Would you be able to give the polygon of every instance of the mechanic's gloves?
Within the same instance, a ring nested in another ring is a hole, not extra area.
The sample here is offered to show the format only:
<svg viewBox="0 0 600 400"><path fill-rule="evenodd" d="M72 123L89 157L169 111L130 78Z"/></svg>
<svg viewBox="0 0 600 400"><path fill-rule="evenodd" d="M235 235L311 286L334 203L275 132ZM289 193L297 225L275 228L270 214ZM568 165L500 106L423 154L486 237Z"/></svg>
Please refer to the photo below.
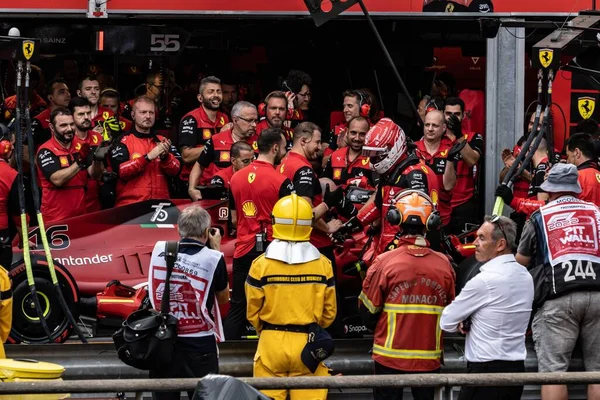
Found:
<svg viewBox="0 0 600 400"><path fill-rule="evenodd" d="M452 146L448 152L448 160L453 162L457 162L461 159L460 155L462 150L466 146L467 142L466 140L461 140L463 141L456 141L454 145ZM452 118L453 117L457 118L453 114ZM456 136L459 137L461 136Z"/></svg>
<svg viewBox="0 0 600 400"><path fill-rule="evenodd" d="M323 197L323 202L330 208L335 207L340 204L343 206L344 195L342 187L340 185L335 191L331 191L329 186L327 183Z"/></svg>
<svg viewBox="0 0 600 400"><path fill-rule="evenodd" d="M100 122L100 124L103 128L102 136L103 134L103 140L108 141L112 140L114 137L113 133L117 133L121 132L121 127L120 122L115 116L111 116L105 120Z"/></svg>
<svg viewBox="0 0 600 400"><path fill-rule="evenodd" d="M361 223L355 215L354 217L350 218L338 231L338 233L346 234L350 234L358 232L363 230L363 227Z"/></svg>
<svg viewBox="0 0 600 400"><path fill-rule="evenodd" d="M511 188L510 188L506 185L500 185L496 188L495 195L496 196L502 198L505 204L510 205L514 197L513 193Z"/></svg>
<svg viewBox="0 0 600 400"><path fill-rule="evenodd" d="M455 115L451 115L446 122L448 129L458 138L462 137L462 133L461 122L457 116Z"/></svg>
<svg viewBox="0 0 600 400"><path fill-rule="evenodd" d="M90 151L90 147L89 143L85 142L84 142L80 144L80 146L79 150L73 154L75 160L81 169L83 169L87 168L87 157Z"/></svg>
<svg viewBox="0 0 600 400"><path fill-rule="evenodd" d="M106 158L107 154L110 150L111 148L110 144L106 142L102 142L102 144L96 148L96 149L93 155L94 161L99 161L97 162L104 161Z"/></svg>

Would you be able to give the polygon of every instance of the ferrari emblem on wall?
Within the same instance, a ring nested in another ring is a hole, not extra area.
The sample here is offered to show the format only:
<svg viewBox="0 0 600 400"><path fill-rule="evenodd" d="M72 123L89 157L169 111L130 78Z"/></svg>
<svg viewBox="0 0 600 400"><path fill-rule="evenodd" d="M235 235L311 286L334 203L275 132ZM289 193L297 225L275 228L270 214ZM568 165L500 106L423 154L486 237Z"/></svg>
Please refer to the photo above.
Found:
<svg viewBox="0 0 600 400"><path fill-rule="evenodd" d="M35 42L30 40L24 40L22 44L22 48L23 54L26 60L30 60L32 57L35 51Z"/></svg>
<svg viewBox="0 0 600 400"><path fill-rule="evenodd" d="M588 96L578 98L577 106L579 113L583 119L588 119L592 116L595 109L595 98Z"/></svg>
<svg viewBox="0 0 600 400"><path fill-rule="evenodd" d="M539 60L541 64L544 68L546 68L552 64L553 58L553 51L554 50L545 48L546 49L540 49L539 52Z"/></svg>

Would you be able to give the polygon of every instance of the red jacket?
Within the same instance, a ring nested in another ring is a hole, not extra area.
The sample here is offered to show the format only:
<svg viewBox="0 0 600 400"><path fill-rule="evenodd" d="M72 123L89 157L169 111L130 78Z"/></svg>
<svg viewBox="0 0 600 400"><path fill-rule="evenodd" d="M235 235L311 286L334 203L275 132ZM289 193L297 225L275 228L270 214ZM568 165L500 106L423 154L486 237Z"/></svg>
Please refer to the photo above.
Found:
<svg viewBox="0 0 600 400"><path fill-rule="evenodd" d="M378 363L397 370L412 372L424 372L439 369L443 350L443 343L439 320L443 310L455 297L455 274L446 256L428 248L416 245L420 239L412 238L412 241L400 239L401 243L400 247L377 257L373 264L368 270L359 299L371 314L380 314L374 334L373 359Z"/></svg>
<svg viewBox="0 0 600 400"><path fill-rule="evenodd" d="M86 207L86 213L96 212L101 210L100 195L100 185L99 180L89 178L87 184L85 199ZM93 161L93 153L97 147L101 144L103 139L101 134L91 130L87 132L86 139L80 139L76 134L73 143L76 151L80 151L82 143L87 142L91 148L88 157L87 165L91 165Z"/></svg>
<svg viewBox="0 0 600 400"><path fill-rule="evenodd" d="M61 187L57 187L50 181L50 177L56 172L69 167L75 163L76 143L71 143L70 147L66 149L53 137L40 147L37 154L37 165L39 178L42 191L42 198L41 209L44 219L47 224L68 218L84 214L86 210L85 193L88 180L88 174L86 169L81 170Z"/></svg>
<svg viewBox="0 0 600 400"><path fill-rule="evenodd" d="M242 257L255 247L256 239L256 234L262 230L267 233L267 240L272 242L272 226L271 215L274 205L279 199L292 193L293 187L291 181L277 171L272 164L264 161L255 160L252 164L234 174L231 180L231 193L229 201L230 209L235 210L237 217L237 239L235 245L234 258Z"/></svg>
<svg viewBox="0 0 600 400"><path fill-rule="evenodd" d="M293 185L297 195L312 199L313 208L322 203L322 190L318 176L315 174L311 164L303 155L293 152L288 152L279 167L279 172L289 179ZM317 229L313 229L310 238L310 242L317 248L331 247L333 243L327 234Z"/></svg>
<svg viewBox="0 0 600 400"><path fill-rule="evenodd" d="M356 186L367 189L375 189L374 173L370 169L370 165L369 158L360 155L350 162L348 158L349 147L344 147L334 151L328 161L322 174L322 177L332 179L336 185L345 187L349 185Z"/></svg>
<svg viewBox="0 0 600 400"><path fill-rule="evenodd" d="M20 214L18 196L16 184L17 171L11 167L3 158L0 158L0 235L1 231L9 228L9 216L16 217Z"/></svg>
<svg viewBox="0 0 600 400"><path fill-rule="evenodd" d="M209 185L215 174L231 165L231 156L230 152L231 148L235 142L231 130L226 130L214 135L211 139L207 141L203 151L197 161L203 169L199 183L202 185ZM254 135L245 140L256 152L258 137Z"/></svg>
<svg viewBox="0 0 600 400"><path fill-rule="evenodd" d="M452 191L451 203L452 209L469 201L473 197L475 192L476 168L479 163L473 166L469 166L467 162L462 159L458 161L456 169L457 179L456 185ZM466 132L464 135L465 139L471 148L480 154L480 157L483 153L484 147L483 138L479 133L471 132Z"/></svg>
<svg viewBox="0 0 600 400"><path fill-rule="evenodd" d="M579 182L582 188L582 193L578 195L579 199L593 203L600 208L600 170L597 162L591 160L581 164L577 167L579 174Z"/></svg>
<svg viewBox="0 0 600 400"><path fill-rule="evenodd" d="M16 115L15 113L16 105L16 94L6 98L3 103L1 108L3 113L0 116L0 122L3 118L6 123L11 121ZM48 107L46 101L34 91L33 98L29 99L29 104L30 116L36 116Z"/></svg>
<svg viewBox="0 0 600 400"><path fill-rule="evenodd" d="M143 134L133 130L129 134L123 137L120 143L113 147L111 151L111 161L113 169L119 176L116 192L117 192L116 206L121 206L146 200L155 199L169 199L169 189L166 176L176 177L180 170L180 162L171 151L164 160L158 158L149 162L143 157L152 150L160 140L164 140L164 137L150 134Z"/></svg>
<svg viewBox="0 0 600 400"><path fill-rule="evenodd" d="M201 105L187 114L182 118L179 129L179 147L202 148L212 136L219 132L223 126L229 123L229 117L224 113L218 111L216 115L215 121L212 122ZM188 181L190 172L193 166L193 163L183 165L180 178L184 181Z"/></svg>
<svg viewBox="0 0 600 400"><path fill-rule="evenodd" d="M288 128L284 125L281 129L284 130L286 139L287 147L288 151L292 147L293 143L293 129ZM270 128L270 126L266 118L265 118L257 124L256 129L256 136L258 137L262 131L268 128ZM254 150L257 151L257 149Z"/></svg>
<svg viewBox="0 0 600 400"><path fill-rule="evenodd" d="M434 172L438 179L439 195L438 209L441 217L443 226L446 226L450 221L452 208L451 204L452 196L452 192L445 190L443 183L443 177L446 165L448 153L453 144L446 136L443 136L437 152L433 154L428 153L423 139L417 142L417 154Z"/></svg>

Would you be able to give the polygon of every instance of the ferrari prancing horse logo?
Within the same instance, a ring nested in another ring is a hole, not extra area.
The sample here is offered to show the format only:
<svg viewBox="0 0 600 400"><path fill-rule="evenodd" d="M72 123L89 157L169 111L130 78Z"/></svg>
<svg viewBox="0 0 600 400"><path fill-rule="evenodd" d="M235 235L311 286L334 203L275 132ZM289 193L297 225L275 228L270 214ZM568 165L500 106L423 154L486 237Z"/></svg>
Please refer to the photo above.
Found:
<svg viewBox="0 0 600 400"><path fill-rule="evenodd" d="M256 177L256 174L254 172L250 172L252 173L249 173L248 177L248 181L249 183L253 183Z"/></svg>
<svg viewBox="0 0 600 400"><path fill-rule="evenodd" d="M539 60L541 64L544 68L546 68L551 65L551 64L553 60L553 50L551 49L546 48L544 49L540 49L539 52Z"/></svg>
<svg viewBox="0 0 600 400"><path fill-rule="evenodd" d="M578 102L577 104L579 112L583 119L588 119L592 116L595 109L595 98L593 97L587 96L578 98Z"/></svg>
<svg viewBox="0 0 600 400"><path fill-rule="evenodd" d="M30 60L32 57L34 53L35 49L35 42L30 40L24 40L22 44L22 48L23 54L26 60Z"/></svg>

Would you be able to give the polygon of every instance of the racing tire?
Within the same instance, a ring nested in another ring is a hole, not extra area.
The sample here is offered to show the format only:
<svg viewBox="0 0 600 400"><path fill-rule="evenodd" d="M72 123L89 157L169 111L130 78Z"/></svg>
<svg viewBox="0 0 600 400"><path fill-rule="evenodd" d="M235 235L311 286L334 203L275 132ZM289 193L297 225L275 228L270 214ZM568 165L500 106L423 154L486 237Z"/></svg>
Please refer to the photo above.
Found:
<svg viewBox="0 0 600 400"><path fill-rule="evenodd" d="M19 343L38 344L49 343L49 339L43 329L33 303L27 279L25 265L22 261L9 271L9 276L12 281L13 295L13 310L12 327L7 342L12 343ZM38 298L45 318L51 333L52 343L63 343L70 337L74 329L62 308L53 287L46 259L37 259L32 256L32 269ZM55 262L55 269L59 285L66 303L75 319L77 321L79 306L79 292L75 280L65 267Z"/></svg>
<svg viewBox="0 0 600 400"><path fill-rule="evenodd" d="M480 272L479 268L484 264L476 260L474 254L464 260L455 268L456 276L456 297L458 295L467 282L475 276Z"/></svg>

